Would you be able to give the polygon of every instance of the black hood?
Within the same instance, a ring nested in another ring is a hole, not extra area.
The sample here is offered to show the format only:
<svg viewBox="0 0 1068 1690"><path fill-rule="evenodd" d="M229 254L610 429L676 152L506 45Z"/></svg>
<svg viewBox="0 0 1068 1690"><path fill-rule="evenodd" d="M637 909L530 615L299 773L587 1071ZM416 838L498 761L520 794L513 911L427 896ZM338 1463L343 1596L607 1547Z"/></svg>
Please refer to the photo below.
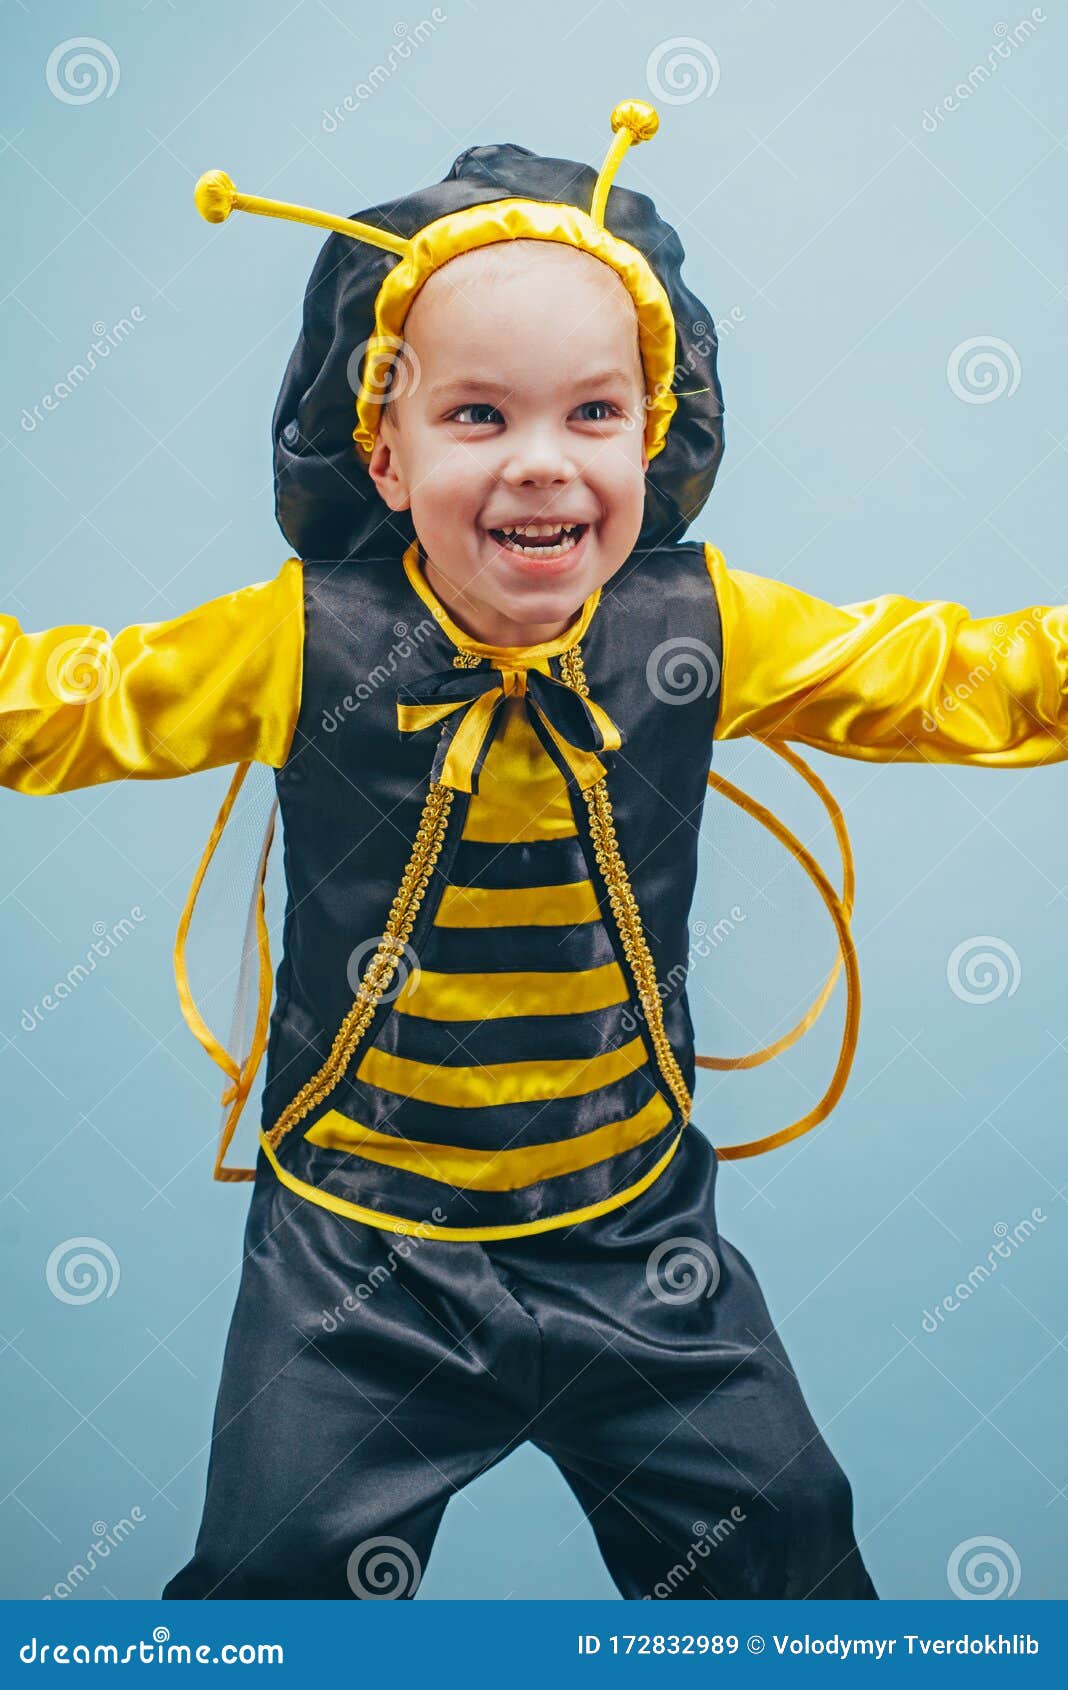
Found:
<svg viewBox="0 0 1068 1690"><path fill-rule="evenodd" d="M399 260L395 255L340 233L331 233L322 247L306 289L301 332L287 366L273 416L275 506L278 523L296 555L339 560L394 553L415 537L409 512L391 512L372 482L353 441L356 372L348 368L353 351L374 333L374 303L385 276ZM638 545L652 547L680 538L709 497L723 451L722 396L716 368L716 341L712 317L681 280L684 250L676 231L659 217L649 197L613 185L608 197L605 228L640 251L667 292L674 315L677 341L673 388L680 397L663 449L652 459L646 479L645 513ZM589 209L597 174L589 165L540 156L515 144L472 147L457 157L444 181L352 216L406 238L447 213L504 198L520 197Z"/></svg>

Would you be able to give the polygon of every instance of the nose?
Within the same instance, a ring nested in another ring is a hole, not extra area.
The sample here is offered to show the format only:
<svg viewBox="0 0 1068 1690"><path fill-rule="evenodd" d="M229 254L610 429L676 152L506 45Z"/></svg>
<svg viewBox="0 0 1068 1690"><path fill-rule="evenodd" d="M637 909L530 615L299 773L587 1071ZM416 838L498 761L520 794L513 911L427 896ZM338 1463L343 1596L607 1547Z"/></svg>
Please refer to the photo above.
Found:
<svg viewBox="0 0 1068 1690"><path fill-rule="evenodd" d="M577 468L567 437L552 423L531 423L521 427L513 426L506 435L507 449L499 476L508 485L549 485L569 482L576 477Z"/></svg>

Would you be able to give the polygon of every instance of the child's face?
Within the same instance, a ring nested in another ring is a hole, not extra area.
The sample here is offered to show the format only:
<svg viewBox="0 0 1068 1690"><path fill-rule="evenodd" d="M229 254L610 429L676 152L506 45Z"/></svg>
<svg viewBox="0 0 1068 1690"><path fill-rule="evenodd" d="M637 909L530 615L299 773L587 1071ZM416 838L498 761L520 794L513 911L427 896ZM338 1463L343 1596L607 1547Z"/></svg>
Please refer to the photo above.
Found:
<svg viewBox="0 0 1068 1690"><path fill-rule="evenodd" d="M634 306L621 279L602 261L560 243L522 239L462 254L434 273L417 295L404 325L406 348L397 391L384 413L368 469L384 500L395 510L408 509L426 557L426 578L454 618L477 639L500 645L531 645L562 634L589 593L612 577L634 548L642 521L648 460L644 449L645 391ZM577 524L573 535L529 537L526 551L502 530L521 524Z"/></svg>

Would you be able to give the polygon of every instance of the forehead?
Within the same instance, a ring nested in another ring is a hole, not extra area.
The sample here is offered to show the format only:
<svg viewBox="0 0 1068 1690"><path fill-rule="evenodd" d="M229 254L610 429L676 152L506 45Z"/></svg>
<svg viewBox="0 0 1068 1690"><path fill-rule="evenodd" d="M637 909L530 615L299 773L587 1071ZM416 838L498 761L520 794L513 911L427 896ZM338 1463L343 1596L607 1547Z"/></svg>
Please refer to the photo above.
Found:
<svg viewBox="0 0 1068 1690"><path fill-rule="evenodd" d="M573 364L588 357L600 364L613 357L641 375L636 309L624 283L612 268L588 253L560 242L519 239L468 251L447 262L426 281L407 314L403 333L422 359L450 365L469 360L477 351L497 361L511 351L529 356L532 343L538 343Z"/></svg>

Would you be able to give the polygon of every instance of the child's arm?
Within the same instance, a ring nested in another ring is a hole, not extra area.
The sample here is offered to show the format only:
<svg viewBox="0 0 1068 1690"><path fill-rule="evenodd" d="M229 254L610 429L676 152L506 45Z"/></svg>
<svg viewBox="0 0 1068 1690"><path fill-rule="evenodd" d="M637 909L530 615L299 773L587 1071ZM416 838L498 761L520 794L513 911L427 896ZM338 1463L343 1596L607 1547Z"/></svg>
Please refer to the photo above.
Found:
<svg viewBox="0 0 1068 1690"><path fill-rule="evenodd" d="M159 779L248 760L279 767L286 758L299 710L303 648L303 570L298 558L288 558L275 578L227 593L171 620L133 624L112 636L96 625L61 625L42 632L24 633L15 617L0 615L0 785L33 795L53 794L122 778Z"/></svg>
<svg viewBox="0 0 1068 1690"><path fill-rule="evenodd" d="M839 607L775 580L728 568L720 552L706 545L706 560L720 607L724 647L717 740L746 736L800 742L824 751L869 761L929 761L1019 768L1068 758L1068 606L1038 606L975 620L961 604L889 594Z"/></svg>

